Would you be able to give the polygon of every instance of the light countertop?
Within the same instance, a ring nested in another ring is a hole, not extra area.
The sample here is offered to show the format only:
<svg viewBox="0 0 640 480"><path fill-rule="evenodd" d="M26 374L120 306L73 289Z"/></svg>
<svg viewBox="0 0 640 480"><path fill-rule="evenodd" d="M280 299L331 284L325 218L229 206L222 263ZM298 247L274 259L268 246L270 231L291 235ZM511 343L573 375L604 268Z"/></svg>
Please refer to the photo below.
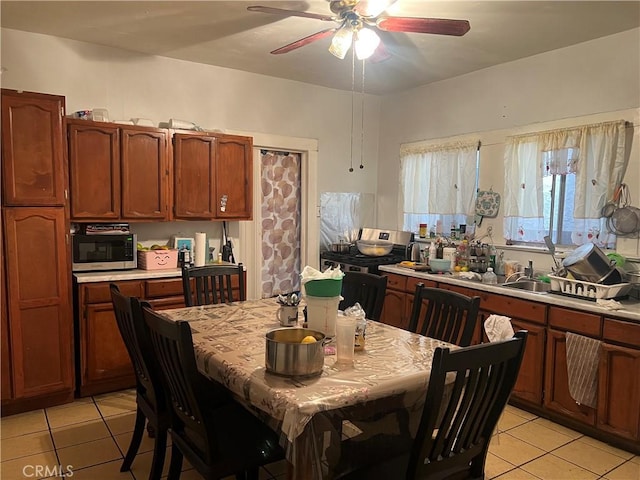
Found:
<svg viewBox="0 0 640 480"><path fill-rule="evenodd" d="M89 283L113 281L140 280L181 277L181 268L174 269L152 270L133 269L129 270L103 271L95 272L75 272L73 275L77 283ZM236 265L228 262L213 264L216 265Z"/></svg>
<svg viewBox="0 0 640 480"><path fill-rule="evenodd" d="M598 305L595 301L586 300L548 292L539 293L493 285L483 284L481 282L463 279L447 274L436 274L416 271L406 268L390 265L384 265L379 267L381 271L439 282L504 295L567 308L571 308L588 312L628 319L640 322L640 301L631 298L618 301L623 307L618 310L611 310Z"/></svg>

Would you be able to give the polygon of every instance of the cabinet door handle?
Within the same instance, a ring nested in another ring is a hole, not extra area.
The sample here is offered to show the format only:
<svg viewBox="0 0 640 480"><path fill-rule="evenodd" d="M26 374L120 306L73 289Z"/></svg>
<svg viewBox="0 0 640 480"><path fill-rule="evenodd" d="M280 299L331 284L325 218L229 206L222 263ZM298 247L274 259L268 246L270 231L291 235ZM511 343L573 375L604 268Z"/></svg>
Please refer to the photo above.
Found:
<svg viewBox="0 0 640 480"><path fill-rule="evenodd" d="M229 197L225 194L226 195L222 195L220 201L220 210L221 212L225 212L226 210L226 206L228 198Z"/></svg>

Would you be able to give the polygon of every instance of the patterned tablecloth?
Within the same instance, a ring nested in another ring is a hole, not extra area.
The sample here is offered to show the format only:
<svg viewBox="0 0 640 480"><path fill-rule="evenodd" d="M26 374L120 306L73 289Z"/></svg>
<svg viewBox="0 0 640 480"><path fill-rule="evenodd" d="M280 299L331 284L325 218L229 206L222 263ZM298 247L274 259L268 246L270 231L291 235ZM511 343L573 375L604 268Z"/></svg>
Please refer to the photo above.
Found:
<svg viewBox="0 0 640 480"><path fill-rule="evenodd" d="M192 329L198 367L203 374L223 384L239 397L281 422L281 430L292 443L296 440L312 417L318 412L342 408L408 391L426 390L434 349L439 346L456 347L444 342L412 333L378 322L368 322L366 330L366 346L364 351L356 352L353 367L335 363L335 355L326 355L322 375L304 379L282 377L265 371L265 332L280 326L276 318L277 302L273 299L167 310L159 312L170 319L188 321Z"/></svg>

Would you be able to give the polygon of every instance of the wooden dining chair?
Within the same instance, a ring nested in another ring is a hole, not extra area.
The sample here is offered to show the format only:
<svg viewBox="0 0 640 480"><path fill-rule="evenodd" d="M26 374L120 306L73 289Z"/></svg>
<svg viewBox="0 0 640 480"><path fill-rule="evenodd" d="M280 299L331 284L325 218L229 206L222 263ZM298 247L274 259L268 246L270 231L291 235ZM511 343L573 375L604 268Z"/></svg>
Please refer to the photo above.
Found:
<svg viewBox="0 0 640 480"><path fill-rule="evenodd" d="M382 434L373 444L386 446L386 450L403 450L401 454L391 457L382 449L374 450L365 447L369 439L358 444L357 437L343 442L342 457L346 460L348 473L335 476L344 480L370 480L396 478L453 480L484 479L484 467L491 437L517 379L525 348L527 331L516 332L513 338L499 342L476 345L455 350L440 347L435 350L429 382L417 432L414 441L403 436L399 441L390 434ZM357 466L359 461L364 462L362 467ZM455 378L451 384L451 375Z"/></svg>
<svg viewBox="0 0 640 480"><path fill-rule="evenodd" d="M260 466L284 459L284 451L279 445L279 436L245 408L234 400L228 390L220 384L201 375L197 368L191 329L188 323L182 321L172 322L146 306L143 313L155 354L161 369L172 408L170 435L172 440L171 460L167 480L179 479L184 456L205 479L218 479L232 475L242 478L257 480Z"/></svg>
<svg viewBox="0 0 640 480"><path fill-rule="evenodd" d="M461 346L470 346L478 319L480 296L469 297L459 293L443 289L426 287L420 282L416 287L408 330L413 332Z"/></svg>
<svg viewBox="0 0 640 480"><path fill-rule="evenodd" d="M339 309L344 310L349 307L353 306L356 302L361 305L366 314L366 318L372 320L379 321L383 306L387 283L387 277L363 272L346 272L343 278L341 295L344 299L340 301Z"/></svg>
<svg viewBox="0 0 640 480"><path fill-rule="evenodd" d="M242 301L246 300L246 293L243 268L242 263L235 265L208 265L200 267L188 267L186 266L182 268L182 276L184 297L186 306L192 306L223 303L230 303L236 301ZM239 294L234 297L232 281L236 277L239 290Z"/></svg>
<svg viewBox="0 0 640 480"><path fill-rule="evenodd" d="M128 471L139 450L145 427L145 419L148 423L148 428L150 435L154 436L154 451L149 480L161 479L167 443L167 432L170 422L170 414L159 371L142 314L142 305L149 306L149 304L134 297L127 297L120 292L118 286L110 283L110 292L117 325L133 366L136 378L136 417L134 431L120 471Z"/></svg>

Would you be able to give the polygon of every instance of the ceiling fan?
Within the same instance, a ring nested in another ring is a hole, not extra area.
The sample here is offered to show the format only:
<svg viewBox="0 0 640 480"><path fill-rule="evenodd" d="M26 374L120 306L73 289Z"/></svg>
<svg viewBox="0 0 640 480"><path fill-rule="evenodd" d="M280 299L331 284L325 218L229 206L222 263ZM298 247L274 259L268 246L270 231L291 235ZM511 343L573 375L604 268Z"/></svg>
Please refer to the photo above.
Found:
<svg viewBox="0 0 640 480"><path fill-rule="evenodd" d="M333 15L329 15L263 6L248 6L249 11L280 15L288 17L302 17L337 23L338 26L322 30L272 51L272 55L287 53L316 41L334 35L329 51L335 56L343 60L353 44L357 58L361 60L371 57L375 51L380 60L389 57L375 29L391 32L423 33L444 35L461 36L469 31L470 25L467 20L459 20L432 18L401 17L384 15L385 11L398 0L327 0Z"/></svg>

